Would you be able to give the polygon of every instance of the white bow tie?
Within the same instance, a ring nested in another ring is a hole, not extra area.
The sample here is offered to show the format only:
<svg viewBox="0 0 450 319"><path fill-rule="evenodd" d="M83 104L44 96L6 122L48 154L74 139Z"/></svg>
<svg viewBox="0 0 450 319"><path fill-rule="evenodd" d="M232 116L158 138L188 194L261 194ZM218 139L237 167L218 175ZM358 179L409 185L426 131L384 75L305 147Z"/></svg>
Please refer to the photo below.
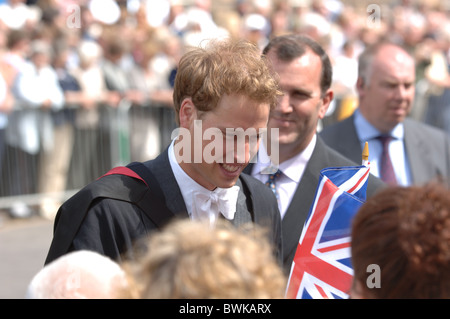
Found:
<svg viewBox="0 0 450 319"><path fill-rule="evenodd" d="M216 188L215 190L208 193L200 192L194 192L193 197L192 218L195 220L209 220L211 225L214 225L220 212L226 219L231 220L233 219L236 211L237 200L240 188L239 186L232 186L234 187L223 189L225 188Z"/></svg>

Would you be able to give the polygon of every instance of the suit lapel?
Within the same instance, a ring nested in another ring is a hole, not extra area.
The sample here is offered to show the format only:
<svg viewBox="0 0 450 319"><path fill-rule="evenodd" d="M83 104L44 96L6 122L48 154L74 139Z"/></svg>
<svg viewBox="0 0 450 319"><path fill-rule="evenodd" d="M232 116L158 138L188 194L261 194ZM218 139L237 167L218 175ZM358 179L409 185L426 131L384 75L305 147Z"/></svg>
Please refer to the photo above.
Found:
<svg viewBox="0 0 450 319"><path fill-rule="evenodd" d="M301 180L294 194L291 204L290 204L282 221L283 236L284 254L284 261L286 261L293 258L302 232L298 229L302 229L310 210L315 194L319 179L319 173L321 169L328 166L328 158L325 153L324 142L318 138L317 143L310 159L308 162Z"/></svg>
<svg viewBox="0 0 450 319"><path fill-rule="evenodd" d="M282 221L283 258L286 267L291 267L285 263L294 257L301 232L299 229L303 228L306 219L308 215L313 198L314 198L319 179L319 173L321 169L328 166L328 156L326 155L324 142L319 138L318 138L313 152L311 158L308 162L301 180L295 192L292 200ZM244 170L244 172L250 175L254 164L249 164Z"/></svg>
<svg viewBox="0 0 450 319"><path fill-rule="evenodd" d="M243 185L240 178L236 181L236 186L240 186L240 189L237 201L236 210L235 216L232 222L236 226L238 226L246 224L252 222L252 215L248 208L247 195L245 192ZM249 194L249 195L251 199L251 194Z"/></svg>
<svg viewBox="0 0 450 319"><path fill-rule="evenodd" d="M174 214L178 216L187 217L188 215L185 203L177 182L171 168L168 156L168 149L163 152L155 159L144 163L153 173L153 174L158 181L163 192L165 197L167 206Z"/></svg>
<svg viewBox="0 0 450 319"><path fill-rule="evenodd" d="M354 122L354 114L348 118L342 121L342 125L338 131L339 137L334 143L339 146L339 152L346 155L349 159L356 163L361 163L361 155L362 151L361 146L356 129ZM361 150L358 152L354 151L356 150Z"/></svg>
<svg viewBox="0 0 450 319"><path fill-rule="evenodd" d="M406 150L407 158L409 162L412 179L413 184L420 184L426 182L430 177L435 175L437 173L432 171L434 168L434 166L430 164L434 162L431 157L434 155L432 151L427 151L428 147L423 139L421 134L415 129L414 123L411 123L407 118L404 122L404 141Z"/></svg>
<svg viewBox="0 0 450 319"><path fill-rule="evenodd" d="M251 176L251 174L253 167L254 163L250 163L244 168L243 173L244 173Z"/></svg>

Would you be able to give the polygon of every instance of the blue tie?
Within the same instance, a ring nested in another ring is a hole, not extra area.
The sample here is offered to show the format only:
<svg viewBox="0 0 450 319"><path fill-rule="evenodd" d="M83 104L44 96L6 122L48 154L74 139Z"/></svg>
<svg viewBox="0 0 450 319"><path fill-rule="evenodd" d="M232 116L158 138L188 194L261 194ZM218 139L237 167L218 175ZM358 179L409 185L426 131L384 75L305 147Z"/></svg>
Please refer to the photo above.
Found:
<svg viewBox="0 0 450 319"><path fill-rule="evenodd" d="M265 184L267 186L271 189L275 196L278 201L279 197L276 187L275 182L275 181L281 174L282 173L281 170L276 170L278 171L274 173L269 175L268 179Z"/></svg>

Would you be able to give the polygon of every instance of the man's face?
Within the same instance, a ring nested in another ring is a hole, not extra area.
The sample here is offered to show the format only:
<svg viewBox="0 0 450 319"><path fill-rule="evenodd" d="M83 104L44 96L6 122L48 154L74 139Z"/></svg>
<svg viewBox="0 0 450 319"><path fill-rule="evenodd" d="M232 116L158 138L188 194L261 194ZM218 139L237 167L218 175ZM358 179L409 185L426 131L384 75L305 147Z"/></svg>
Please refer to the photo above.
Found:
<svg viewBox="0 0 450 319"><path fill-rule="evenodd" d="M388 132L394 128L397 124L403 121L410 111L413 103L415 91L414 83L415 79L415 67L414 60L405 52L394 46L389 45L381 48L379 52L374 57L371 69L369 70L368 83L364 83L362 79L358 79L357 87L360 98L359 108L364 117L381 132Z"/></svg>
<svg viewBox="0 0 450 319"><path fill-rule="evenodd" d="M232 187L236 182L240 174L258 149L260 137L267 126L270 108L269 104L262 104L242 95L224 95L214 110L207 112L201 112L197 110L190 99L185 99L182 103L180 110L180 127L189 129L191 140L191 159L190 163L181 162L180 165L186 173L198 183L211 191L217 187L225 188ZM201 149L201 161L196 160L195 156L199 154Z"/></svg>
<svg viewBox="0 0 450 319"><path fill-rule="evenodd" d="M280 61L272 50L267 55L271 62L275 72L279 75L280 83L280 87L284 95L279 98L276 108L271 112L268 125L268 129L275 128L279 128L279 137L280 157L281 161L285 160L300 152L308 145L315 133L318 121L324 117L333 96L331 90L322 95L320 87L320 82L322 67L321 60L316 54L309 50L302 56L297 58L290 62ZM289 155L283 153L289 152Z"/></svg>

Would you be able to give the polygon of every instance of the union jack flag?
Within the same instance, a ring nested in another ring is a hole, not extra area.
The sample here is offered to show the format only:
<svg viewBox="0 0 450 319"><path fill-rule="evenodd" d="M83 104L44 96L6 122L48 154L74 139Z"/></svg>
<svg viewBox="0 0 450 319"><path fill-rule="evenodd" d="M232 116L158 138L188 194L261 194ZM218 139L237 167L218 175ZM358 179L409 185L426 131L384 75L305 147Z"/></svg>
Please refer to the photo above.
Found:
<svg viewBox="0 0 450 319"><path fill-rule="evenodd" d="M351 220L361 205L365 202L367 185L370 167L362 165L349 167L334 167L321 170L319 184L316 191L315 199L312 205L301 236L291 268L286 293L287 298L307 299L338 298L348 298L348 293L351 285L353 273L351 262L350 244Z"/></svg>

